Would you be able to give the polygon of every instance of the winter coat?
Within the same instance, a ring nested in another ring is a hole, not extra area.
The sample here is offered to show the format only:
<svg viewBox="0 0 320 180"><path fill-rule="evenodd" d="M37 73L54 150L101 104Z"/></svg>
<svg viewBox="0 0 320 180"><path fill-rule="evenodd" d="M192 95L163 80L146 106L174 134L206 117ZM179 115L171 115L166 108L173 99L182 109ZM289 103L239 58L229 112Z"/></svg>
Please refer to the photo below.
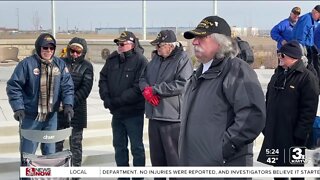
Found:
<svg viewBox="0 0 320 180"><path fill-rule="evenodd" d="M115 50L108 58L108 60L105 64L100 73L99 87L99 91L100 97L104 102L104 106L110 110L111 114L120 118L123 117L128 117L143 114L144 112L144 98L139 88L139 79L141 74L147 63L147 59L138 51L134 50L130 50L130 51L120 54Z"/></svg>
<svg viewBox="0 0 320 180"><path fill-rule="evenodd" d="M69 43L69 45L73 43L80 43L83 47L82 54L78 59L73 59L70 54L70 48L68 45L67 52L67 58L63 59L67 66L72 77L74 85L74 108L73 106L74 112L74 116L71 121L71 126L75 128L87 128L87 99L92 89L93 83L93 78L94 76L92 63L85 59L87 51L87 44L84 39L75 37ZM67 123L62 111L59 115L59 123Z"/></svg>
<svg viewBox="0 0 320 180"><path fill-rule="evenodd" d="M318 24L316 20L315 22L312 17L312 13L308 13L300 17L293 29L293 40L297 40L301 44L304 46L313 46L314 44L314 32L315 28L317 25Z"/></svg>
<svg viewBox="0 0 320 180"><path fill-rule="evenodd" d="M208 70L202 74L203 65L201 65L192 77L187 85L185 95L182 112L181 127L179 141L179 157L180 165L185 166L221 166L225 165L236 166L248 166L252 165L252 143L260 133L264 127L265 123L265 110L264 95L256 74L246 62L238 58L231 59L215 59Z"/></svg>
<svg viewBox="0 0 320 180"><path fill-rule="evenodd" d="M181 117L182 94L183 94L187 80L192 74L193 70L191 61L186 52L183 51L183 47L181 46L175 48L167 58L164 58L156 54L153 58L148 64L141 76L139 85L142 92L146 86L152 86L154 93L160 96L160 101L158 106L154 107L148 102L145 103L145 109L146 117L150 119L168 121L172 121L179 122Z"/></svg>
<svg viewBox="0 0 320 180"><path fill-rule="evenodd" d="M311 131L312 125L317 111L319 90L316 78L313 73L305 68L302 61L298 60L287 72L280 66L277 68L268 85L266 100L267 115L266 126L263 132L264 136L263 144L257 161L268 164L277 166L284 165L290 165L289 161L283 162L289 158L288 153L289 147L296 146L302 146L306 145L306 141ZM266 153L266 149L278 149L280 153L278 157L279 159L274 163L267 162L268 157ZM285 150L287 154L283 154Z"/></svg>
<svg viewBox="0 0 320 180"><path fill-rule="evenodd" d="M6 89L10 104L14 112L15 111L24 109L26 114L26 118L35 119L38 114L38 103L40 90L40 86L41 66L40 58L37 54L33 54L35 55L30 56L19 62L14 71L11 77L7 82L7 87ZM66 67L65 63L59 58L53 56L52 61L58 68L54 75L53 94L52 112L58 112L61 102L65 105L73 105L74 88L71 76Z"/></svg>
<svg viewBox="0 0 320 180"><path fill-rule="evenodd" d="M273 27L270 33L273 40L277 41L277 49L280 49L282 46L282 41L284 40L288 42L291 40L292 40L293 33L292 32L294 25L291 21L290 23L290 18L286 18Z"/></svg>

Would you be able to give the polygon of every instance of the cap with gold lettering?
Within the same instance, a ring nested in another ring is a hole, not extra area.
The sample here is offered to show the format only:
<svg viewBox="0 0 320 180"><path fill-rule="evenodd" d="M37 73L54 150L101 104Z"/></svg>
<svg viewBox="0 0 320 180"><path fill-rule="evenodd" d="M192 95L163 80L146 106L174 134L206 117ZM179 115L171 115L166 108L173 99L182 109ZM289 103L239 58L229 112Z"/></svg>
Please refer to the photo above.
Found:
<svg viewBox="0 0 320 180"><path fill-rule="evenodd" d="M218 16L208 16L202 20L194 30L188 31L184 33L184 37L187 39L191 39L197 36L206 36L215 33L222 34L227 36L231 36L231 29L227 22L222 18Z"/></svg>

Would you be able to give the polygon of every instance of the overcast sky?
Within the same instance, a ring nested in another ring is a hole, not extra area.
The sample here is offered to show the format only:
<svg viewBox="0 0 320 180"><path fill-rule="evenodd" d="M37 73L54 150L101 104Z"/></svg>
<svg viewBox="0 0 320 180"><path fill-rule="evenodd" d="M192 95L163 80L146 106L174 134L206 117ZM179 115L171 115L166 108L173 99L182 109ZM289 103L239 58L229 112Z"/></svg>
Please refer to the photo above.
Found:
<svg viewBox="0 0 320 180"><path fill-rule="evenodd" d="M55 1L56 15L56 29L60 28L62 30L78 28L82 30L93 30L97 27L138 27L142 26L142 1ZM261 29L270 29L281 20L289 16L290 10L295 6L300 6L303 14L311 11L315 5L320 4L320 1L218 1L218 15L224 18L231 26L248 27L252 26ZM213 14L213 1L147 1L147 27L180 26L191 27L196 25L205 17ZM0 27L17 28L19 23L19 28L23 30L30 30L34 29L33 19L39 19L39 24L45 29L51 29L51 1L0 1Z"/></svg>

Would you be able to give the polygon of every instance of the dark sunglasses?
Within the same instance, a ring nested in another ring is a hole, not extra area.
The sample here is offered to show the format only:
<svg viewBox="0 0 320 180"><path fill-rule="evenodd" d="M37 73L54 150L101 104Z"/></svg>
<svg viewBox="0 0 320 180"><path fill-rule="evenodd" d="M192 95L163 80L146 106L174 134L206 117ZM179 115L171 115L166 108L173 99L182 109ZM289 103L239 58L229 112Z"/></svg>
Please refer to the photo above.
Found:
<svg viewBox="0 0 320 180"><path fill-rule="evenodd" d="M279 53L277 54L279 58L284 58L285 56L285 54L283 53Z"/></svg>
<svg viewBox="0 0 320 180"><path fill-rule="evenodd" d="M130 43L126 43L122 42L121 43L117 43L117 46L124 46Z"/></svg>
<svg viewBox="0 0 320 180"><path fill-rule="evenodd" d="M79 51L72 49L70 49L70 53L73 54L74 53L81 54L82 52L83 51Z"/></svg>
<svg viewBox="0 0 320 180"><path fill-rule="evenodd" d="M42 47L43 50L49 50L47 49L54 50L55 50L55 47Z"/></svg>

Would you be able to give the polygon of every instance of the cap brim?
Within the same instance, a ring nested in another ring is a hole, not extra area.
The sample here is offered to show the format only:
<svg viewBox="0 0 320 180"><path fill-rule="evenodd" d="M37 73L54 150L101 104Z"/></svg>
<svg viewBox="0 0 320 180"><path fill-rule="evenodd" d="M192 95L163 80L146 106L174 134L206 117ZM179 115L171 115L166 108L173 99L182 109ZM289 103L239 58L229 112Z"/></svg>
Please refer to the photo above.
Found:
<svg viewBox="0 0 320 180"><path fill-rule="evenodd" d="M154 46L159 45L157 44L161 44L160 43L157 39L150 42L150 44Z"/></svg>
<svg viewBox="0 0 320 180"><path fill-rule="evenodd" d="M187 39L192 39L197 36L207 36L209 33L208 32L197 29L193 29L195 30L188 31L184 33L184 38Z"/></svg>
<svg viewBox="0 0 320 180"><path fill-rule="evenodd" d="M42 47L46 47L50 45L54 46L55 47L57 46L52 42L48 42L50 43L44 43L40 46Z"/></svg>
<svg viewBox="0 0 320 180"><path fill-rule="evenodd" d="M121 42L127 41L125 40L127 39L118 38L116 39L114 39L114 43Z"/></svg>

